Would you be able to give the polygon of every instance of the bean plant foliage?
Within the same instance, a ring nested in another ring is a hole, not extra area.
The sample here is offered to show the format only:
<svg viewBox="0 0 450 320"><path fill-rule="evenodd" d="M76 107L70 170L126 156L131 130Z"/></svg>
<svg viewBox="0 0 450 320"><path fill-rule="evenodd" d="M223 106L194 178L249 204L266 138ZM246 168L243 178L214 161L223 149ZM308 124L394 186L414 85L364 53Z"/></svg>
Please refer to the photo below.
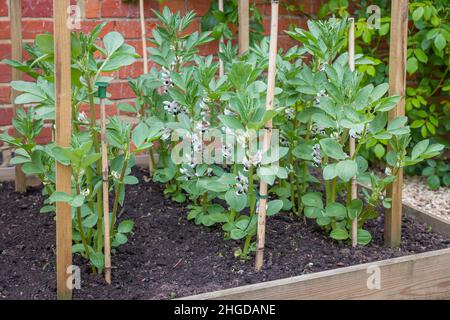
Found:
<svg viewBox="0 0 450 320"><path fill-rule="evenodd" d="M364 227L366 221L378 215L377 206L391 207L391 200L385 196L385 190L394 181L397 171L438 155L444 146L425 139L413 145L407 117L388 119L388 113L401 98L387 95L388 86L385 82L373 84L360 67L373 65L374 61L361 54L356 55L357 71L350 71L347 50L348 22L346 18L332 18L322 21L308 21L308 29L292 29L286 33L300 44L278 54L274 110L266 110L267 71L269 45L267 37L256 43L247 52L239 56L231 43L226 43L218 56L224 61L225 76L218 76L219 65L215 57L200 55L200 48L214 39L211 32L186 32L196 16L192 11L183 16L166 8L161 12L154 12L160 23L153 31L149 51L154 67L147 73L128 81L136 97L134 102L119 104L118 109L135 115L138 121L135 127L114 116L108 122L108 156L111 162L110 191L114 193L114 204L111 214L112 243L115 247L125 243L134 226L132 221L124 220L116 227L119 206L125 203L125 185L139 183L131 174L137 152L149 151L153 182L164 184L164 194L176 202L185 203L188 209L187 218L197 225L222 228L226 239L238 241L243 246L233 251L236 257L247 260L254 250L260 198L259 187L263 181L269 185L267 212L269 217L284 211L300 219L313 219L333 240L351 242L351 220L358 219L358 244L365 245L370 243L372 236ZM47 196L43 212L55 211L54 202L61 201L69 203L73 208L74 250L87 258L95 269L102 270L102 215L100 157L97 125L93 111L88 118L80 109L87 104L92 110L97 102L95 82L113 80L102 75L133 63L137 57L134 48L125 44L121 35L115 32L107 34L101 42L97 41L103 24L88 34L74 33L72 37L72 105L74 117L72 145L68 148L59 148L54 142L41 147L35 140L47 120L54 122L53 56L52 35L37 36L34 46L26 47L32 59L26 62L6 61L12 66L35 78L36 82L14 82L11 86L22 93L15 102L33 106L17 113L13 123L19 135L15 138L2 133L0 138L16 147L16 155L12 162L21 165L25 173L38 175L44 185L43 193ZM384 159L388 165L384 175L377 175L371 169L371 163L362 150L376 146L380 141L390 145ZM55 162L71 166L73 190L71 194L55 192ZM352 177L365 186L359 199L351 199L349 190ZM269 149L263 148L263 137L268 121L273 122L272 139ZM349 157L349 138L356 138L356 153Z"/></svg>

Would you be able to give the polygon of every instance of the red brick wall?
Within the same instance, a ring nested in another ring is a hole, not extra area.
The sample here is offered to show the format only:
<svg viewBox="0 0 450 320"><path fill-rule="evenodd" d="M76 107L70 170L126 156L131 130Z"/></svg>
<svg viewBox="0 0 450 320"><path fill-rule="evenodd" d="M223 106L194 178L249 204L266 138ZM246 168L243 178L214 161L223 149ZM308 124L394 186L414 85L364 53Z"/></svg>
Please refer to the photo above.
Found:
<svg viewBox="0 0 450 320"><path fill-rule="evenodd" d="M128 43L136 47L138 53L142 53L142 44L140 38L139 9L137 4L125 4L120 0L71 0L81 6L82 18L81 28L85 33L104 20L108 23L102 36L106 33L114 30L123 34ZM37 34L48 32L53 32L52 6L53 0L22 0L23 28L23 38L25 43L31 43ZM166 5L173 11L180 11L184 13L189 10L194 10L198 16L195 20L190 31L200 30L200 18L208 11L211 0L166 0L161 2L157 0L145 0L145 10L147 30L149 35L157 22L151 9L160 10ZM309 13L317 12L320 0L280 0L280 32L279 41L281 46L286 48L292 45L292 41L281 31L288 28L291 23L304 25L305 18L298 12L289 12L284 8L288 4L302 4L304 11ZM10 99L11 91L9 84L11 80L11 68L0 62L0 131L11 129L12 112ZM114 74L116 79L109 90L112 94L112 98L117 102L132 99L133 95L127 84L128 76L135 77L142 73L143 62L140 60L133 65ZM11 53L9 7L8 0L0 0L0 60L10 57ZM268 29L270 22L270 0L254 0L264 18L264 26ZM217 53L217 43L213 43L202 48L202 54ZM46 129L41 141L49 141L51 131ZM110 107L109 113L113 115L116 111L115 105Z"/></svg>

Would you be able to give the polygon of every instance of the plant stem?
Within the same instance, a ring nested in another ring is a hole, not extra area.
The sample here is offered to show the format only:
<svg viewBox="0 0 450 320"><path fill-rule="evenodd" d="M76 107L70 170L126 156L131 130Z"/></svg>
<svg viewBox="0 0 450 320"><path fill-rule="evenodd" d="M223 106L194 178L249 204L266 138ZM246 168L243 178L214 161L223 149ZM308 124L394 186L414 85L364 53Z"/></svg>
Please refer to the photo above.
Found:
<svg viewBox="0 0 450 320"><path fill-rule="evenodd" d="M114 234L114 228L116 221L119 203L120 196L123 185L123 182L125 174L128 164L128 154L127 152L124 156L124 161L121 173L116 190L111 220L110 233L112 237Z"/></svg>
<svg viewBox="0 0 450 320"><path fill-rule="evenodd" d="M93 144L95 152L99 154L100 150L98 135L96 128L96 117L95 112L94 93L92 81L91 79L88 79L89 103L90 107L90 127ZM97 199L97 213L98 217L97 222L97 251L102 251L103 245L103 220L102 213L103 215L102 194L102 190L98 190L96 195ZM101 159L99 159L96 164L96 172L98 176L101 176Z"/></svg>
<svg viewBox="0 0 450 320"><path fill-rule="evenodd" d="M230 217L230 222L234 222L236 218L237 213L235 209L231 208ZM233 164L233 173L236 177L238 175L237 168L236 164Z"/></svg>
<svg viewBox="0 0 450 320"><path fill-rule="evenodd" d="M249 184L248 191L249 195L250 211L250 218L249 223L251 223L251 221L255 213L255 203L254 184L254 180L253 178L254 168L252 164L249 169ZM244 246L244 250L242 254L242 258L247 258L252 238L252 235L249 233L246 238L245 244Z"/></svg>
<svg viewBox="0 0 450 320"><path fill-rule="evenodd" d="M80 235L83 246L88 260L90 259L89 251L87 243L86 238L82 224L81 208L79 207L78 206L76 210L77 212L77 222ZM81 194L80 193L80 189L78 181L78 179L75 175L75 186L77 195Z"/></svg>
<svg viewBox="0 0 450 320"><path fill-rule="evenodd" d="M202 196L202 211L204 214L207 213L208 196L208 193L206 192L204 192Z"/></svg>

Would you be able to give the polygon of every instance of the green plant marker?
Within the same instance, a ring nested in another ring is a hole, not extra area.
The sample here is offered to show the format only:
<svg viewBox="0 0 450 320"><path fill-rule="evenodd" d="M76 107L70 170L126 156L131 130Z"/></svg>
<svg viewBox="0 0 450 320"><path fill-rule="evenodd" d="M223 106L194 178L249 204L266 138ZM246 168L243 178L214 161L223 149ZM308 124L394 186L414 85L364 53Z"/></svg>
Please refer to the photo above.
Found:
<svg viewBox="0 0 450 320"><path fill-rule="evenodd" d="M107 89L109 85L109 83L105 82L97 82L96 85L98 87L98 91L97 94L100 99L105 99L107 96Z"/></svg>

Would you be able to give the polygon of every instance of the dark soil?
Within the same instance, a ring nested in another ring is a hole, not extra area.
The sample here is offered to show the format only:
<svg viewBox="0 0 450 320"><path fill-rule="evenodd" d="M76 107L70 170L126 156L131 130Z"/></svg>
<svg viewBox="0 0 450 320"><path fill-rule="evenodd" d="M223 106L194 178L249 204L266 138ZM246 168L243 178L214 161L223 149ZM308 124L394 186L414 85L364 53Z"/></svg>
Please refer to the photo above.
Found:
<svg viewBox="0 0 450 320"><path fill-rule="evenodd" d="M161 185L143 182L143 172L137 172L141 184L127 188L126 210L122 218L135 220L135 229L127 244L119 248L113 259L113 285L105 285L102 276L90 274L80 257L74 256L74 263L82 266L82 289L74 291L74 299L168 299L315 272L450 247L450 240L431 231L428 227L409 218L404 218L402 246L398 249L384 248L382 239L383 229L382 217L366 225L375 237L370 245L353 250L348 245L332 241L311 222L306 225L284 214L278 215L268 220L267 236L266 263L264 270L258 274L253 271L254 260L243 262L233 257L233 252L241 243L224 240L222 231L218 228L207 228L198 226L186 220L187 209L164 198ZM0 299L55 299L55 225L53 215L38 213L43 201L38 188L31 189L26 195L14 194L13 183L0 183Z"/></svg>

